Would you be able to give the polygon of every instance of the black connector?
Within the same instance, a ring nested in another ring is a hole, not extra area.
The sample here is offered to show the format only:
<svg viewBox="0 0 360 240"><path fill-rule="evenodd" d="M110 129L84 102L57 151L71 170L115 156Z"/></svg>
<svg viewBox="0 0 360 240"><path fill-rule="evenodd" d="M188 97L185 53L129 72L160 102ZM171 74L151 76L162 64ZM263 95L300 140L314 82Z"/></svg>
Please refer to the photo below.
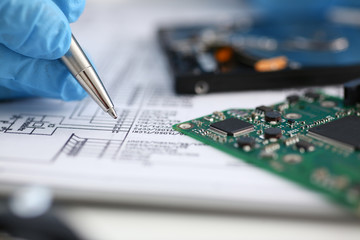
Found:
<svg viewBox="0 0 360 240"><path fill-rule="evenodd" d="M344 84L344 105L346 106L350 106L360 103L360 78L358 78L356 79L351 81Z"/></svg>

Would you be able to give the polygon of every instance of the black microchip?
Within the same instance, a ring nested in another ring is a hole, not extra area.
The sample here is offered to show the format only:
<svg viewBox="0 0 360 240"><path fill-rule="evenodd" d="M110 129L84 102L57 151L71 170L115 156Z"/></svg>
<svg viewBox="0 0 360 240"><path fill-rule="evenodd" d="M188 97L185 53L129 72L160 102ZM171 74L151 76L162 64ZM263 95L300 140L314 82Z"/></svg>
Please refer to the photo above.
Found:
<svg viewBox="0 0 360 240"><path fill-rule="evenodd" d="M255 146L256 142L254 138L253 137L243 136L245 137L240 137L237 141L239 147L243 147L248 146L251 148L253 148Z"/></svg>
<svg viewBox="0 0 360 240"><path fill-rule="evenodd" d="M314 151L315 149L314 145L308 142L301 140L300 141L296 143L296 147L301 151L308 152Z"/></svg>
<svg viewBox="0 0 360 240"><path fill-rule="evenodd" d="M292 104L298 102L300 98L299 97L298 95L288 95L290 96L286 96L288 97L286 98L289 103Z"/></svg>
<svg viewBox="0 0 360 240"><path fill-rule="evenodd" d="M242 134L250 132L254 130L254 126L253 125L249 123L236 118L228 118L228 119L218 122L214 123L210 125L211 129L223 135L234 136L238 136Z"/></svg>
<svg viewBox="0 0 360 240"><path fill-rule="evenodd" d="M255 111L262 113L264 113L268 111L272 111L273 109L273 108L266 106L263 105L261 106L256 107Z"/></svg>
<svg viewBox="0 0 360 240"><path fill-rule="evenodd" d="M265 121L268 122L277 122L281 121L281 113L277 111L269 111L265 112Z"/></svg>
<svg viewBox="0 0 360 240"><path fill-rule="evenodd" d="M282 134L281 129L279 128L268 128L264 130L264 135L265 139L269 139L273 138L277 139L281 138Z"/></svg>
<svg viewBox="0 0 360 240"><path fill-rule="evenodd" d="M309 135L313 137L329 143L335 145L345 146L349 147L353 149L360 150L360 117L356 116L348 116L343 118L335 120L331 122L309 129Z"/></svg>

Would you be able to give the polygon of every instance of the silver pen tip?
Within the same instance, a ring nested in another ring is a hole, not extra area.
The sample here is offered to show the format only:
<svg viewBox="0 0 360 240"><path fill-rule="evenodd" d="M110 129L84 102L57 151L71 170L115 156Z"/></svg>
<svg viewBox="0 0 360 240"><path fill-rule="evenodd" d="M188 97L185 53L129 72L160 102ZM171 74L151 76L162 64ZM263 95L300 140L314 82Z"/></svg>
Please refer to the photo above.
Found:
<svg viewBox="0 0 360 240"><path fill-rule="evenodd" d="M115 110L113 109L115 108L111 108L107 111L108 113L112 118L117 119L117 115Z"/></svg>

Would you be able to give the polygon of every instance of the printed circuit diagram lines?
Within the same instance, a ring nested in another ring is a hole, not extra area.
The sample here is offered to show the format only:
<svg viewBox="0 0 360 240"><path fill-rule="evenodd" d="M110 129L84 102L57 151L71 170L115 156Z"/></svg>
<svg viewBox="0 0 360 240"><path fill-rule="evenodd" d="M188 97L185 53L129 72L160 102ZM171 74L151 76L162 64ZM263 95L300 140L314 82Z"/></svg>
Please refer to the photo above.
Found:
<svg viewBox="0 0 360 240"><path fill-rule="evenodd" d="M102 121L99 119L94 120L90 118L86 123L84 120L78 121L80 120L73 121L62 116L37 115L35 114L24 114L14 115L7 119L0 119L0 133L18 134L37 135L45 135L52 136L57 129L89 130L94 131L106 131L114 133L125 132L129 131L129 129L133 121L134 115L131 110L123 110L119 112L119 120L114 123L106 120Z"/></svg>
<svg viewBox="0 0 360 240"><path fill-rule="evenodd" d="M72 134L68 140L60 150L55 156L54 159L56 159L59 157L75 157L90 158L103 159L101 158L108 159L115 159L118 155L123 142L122 140L114 140L95 138L83 138L76 135Z"/></svg>
<svg viewBox="0 0 360 240"><path fill-rule="evenodd" d="M84 115L74 115L73 113L69 119L64 116L57 116L37 114L30 114L24 113L10 116L8 119L0 119L0 133L36 135L45 135L52 136L57 129L89 130L94 131L105 131L115 133L124 132L128 132L134 120L136 112L129 109L118 110L118 120L115 121L104 115L100 110L88 116Z"/></svg>
<svg viewBox="0 0 360 240"><path fill-rule="evenodd" d="M32 135L30 134L43 135L52 135L60 124L63 121L64 117L57 116L37 115L29 115L31 114L26 115L20 114L22 115L12 115L9 119L5 120L0 120L0 132L6 133L19 134L27 134Z"/></svg>

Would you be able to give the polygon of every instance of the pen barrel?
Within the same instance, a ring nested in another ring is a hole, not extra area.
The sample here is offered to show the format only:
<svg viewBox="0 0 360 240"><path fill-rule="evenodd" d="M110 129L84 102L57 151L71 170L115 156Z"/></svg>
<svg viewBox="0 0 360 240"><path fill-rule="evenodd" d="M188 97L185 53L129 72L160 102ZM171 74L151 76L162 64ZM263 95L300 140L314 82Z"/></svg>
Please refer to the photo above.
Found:
<svg viewBox="0 0 360 240"><path fill-rule="evenodd" d="M67 67L72 75L75 77L80 84L88 93L103 110L107 112L114 107L114 106L97 73L86 56L82 49L73 35L72 37L69 51L64 55L61 59Z"/></svg>
<svg viewBox="0 0 360 240"><path fill-rule="evenodd" d="M82 49L73 35L72 35L70 47L67 53L61 58L64 63L67 67L73 76L74 74L75 78L80 72L89 67L91 67L91 64Z"/></svg>

